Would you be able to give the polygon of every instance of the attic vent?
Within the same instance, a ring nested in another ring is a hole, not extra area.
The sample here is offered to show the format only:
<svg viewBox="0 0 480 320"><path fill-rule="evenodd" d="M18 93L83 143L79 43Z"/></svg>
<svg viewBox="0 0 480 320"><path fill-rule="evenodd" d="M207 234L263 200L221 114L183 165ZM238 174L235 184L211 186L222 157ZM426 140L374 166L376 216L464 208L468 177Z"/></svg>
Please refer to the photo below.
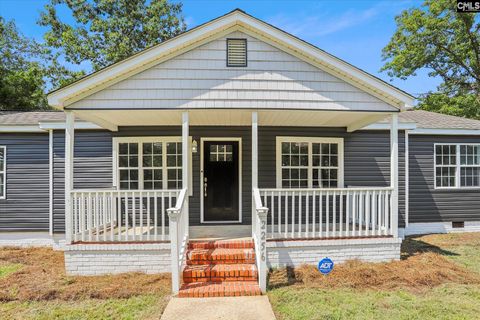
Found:
<svg viewBox="0 0 480 320"><path fill-rule="evenodd" d="M247 67L247 39L227 39L227 67Z"/></svg>

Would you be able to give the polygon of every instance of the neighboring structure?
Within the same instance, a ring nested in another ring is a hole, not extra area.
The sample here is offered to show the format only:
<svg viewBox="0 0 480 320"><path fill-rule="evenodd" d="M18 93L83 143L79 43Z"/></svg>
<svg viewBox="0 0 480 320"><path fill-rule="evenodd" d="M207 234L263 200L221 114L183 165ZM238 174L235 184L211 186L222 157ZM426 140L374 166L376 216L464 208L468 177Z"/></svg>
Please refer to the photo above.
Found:
<svg viewBox="0 0 480 320"><path fill-rule="evenodd" d="M49 95L49 103L65 113L6 113L0 116L0 151L7 165L0 175L4 189L0 201L0 228L14 238L21 238L28 230L63 234L67 271L72 274L94 274L130 271L157 272L172 271L173 292L178 292L183 281L181 295L189 296L197 286L232 294L228 279L233 278L241 294L253 294L265 289L267 267L313 263L327 255L337 262L355 258L371 261L399 260L401 235L424 231L473 230L476 219L475 187L479 187L480 156L477 135L480 122L454 118L459 127L453 128L451 117L418 111L402 112L414 103L411 96L372 76L314 47L239 10L230 13L91 75ZM246 237L254 239L203 243L195 242L195 238Z"/></svg>

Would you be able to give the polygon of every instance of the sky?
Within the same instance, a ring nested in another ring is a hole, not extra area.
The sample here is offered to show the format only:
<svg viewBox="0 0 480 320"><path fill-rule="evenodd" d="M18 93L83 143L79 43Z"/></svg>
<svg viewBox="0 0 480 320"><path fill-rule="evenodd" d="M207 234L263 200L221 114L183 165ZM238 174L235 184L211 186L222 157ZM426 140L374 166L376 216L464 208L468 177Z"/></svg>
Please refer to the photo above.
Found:
<svg viewBox="0 0 480 320"><path fill-rule="evenodd" d="M422 1L410 0L292 0L279 0L273 1L257 0L183 0L183 15L189 29L226 13L236 8L240 8L250 14L298 37L382 79L415 96L422 93L435 90L440 80L428 76L428 70L422 70L417 75L406 80L392 79L384 72L380 72L383 62L381 56L381 50L389 41L396 28L394 17L406 9L420 6ZM35 24L47 0L0 0L0 15L7 20L14 19L19 29L27 36L42 40L42 36L46 29ZM64 11L64 16L68 19L68 11Z"/></svg>

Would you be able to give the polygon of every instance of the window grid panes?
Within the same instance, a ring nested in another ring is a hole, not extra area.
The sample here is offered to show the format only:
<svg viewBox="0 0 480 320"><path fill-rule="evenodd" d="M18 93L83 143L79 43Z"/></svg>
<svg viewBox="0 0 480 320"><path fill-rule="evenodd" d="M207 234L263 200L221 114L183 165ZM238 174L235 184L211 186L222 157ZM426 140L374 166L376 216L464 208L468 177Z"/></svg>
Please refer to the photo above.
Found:
<svg viewBox="0 0 480 320"><path fill-rule="evenodd" d="M339 187L340 183L340 174L339 143L328 139L328 142L322 142L317 139L313 139L310 141L306 139L305 141L297 140L292 141L284 140L279 144L281 161L279 171L281 187L284 188L332 188Z"/></svg>
<svg viewBox="0 0 480 320"><path fill-rule="evenodd" d="M157 189L163 189L163 156L163 148L161 142L149 142L142 144L142 155L143 175L143 179L144 189L148 190Z"/></svg>
<svg viewBox="0 0 480 320"><path fill-rule="evenodd" d="M338 144L334 143L312 143L312 166L313 170L312 185L313 187L332 188L338 187Z"/></svg>
<svg viewBox="0 0 480 320"><path fill-rule="evenodd" d="M435 147L435 184L436 188L457 188L480 187L480 145L458 144L437 144Z"/></svg>
<svg viewBox="0 0 480 320"><path fill-rule="evenodd" d="M309 155L308 148L308 143L304 142L282 142L281 146L282 152L281 160L282 170L282 188L304 188L308 187L308 169L309 163L308 159Z"/></svg>
<svg viewBox="0 0 480 320"><path fill-rule="evenodd" d="M180 189L182 186L182 143L176 142L169 142L166 144L167 162L167 183L168 189Z"/></svg>
<svg viewBox="0 0 480 320"><path fill-rule="evenodd" d="M5 197L6 181L6 147L2 146L0 146L0 198L1 198Z"/></svg>
<svg viewBox="0 0 480 320"><path fill-rule="evenodd" d="M480 186L480 179L479 181L480 173L480 145L460 145L460 187L476 187Z"/></svg>
<svg viewBox="0 0 480 320"><path fill-rule="evenodd" d="M130 142L118 142L118 182L120 190L141 190L180 189L182 186L182 142L170 142L162 141Z"/></svg>
<svg viewBox="0 0 480 320"><path fill-rule="evenodd" d="M119 156L118 160L119 166L119 177L120 189L134 190L139 188L139 174L138 155L138 151L139 143L119 143Z"/></svg>
<svg viewBox="0 0 480 320"><path fill-rule="evenodd" d="M210 144L210 161L215 162L231 162L233 159L233 146L231 145L212 144L211 146Z"/></svg>

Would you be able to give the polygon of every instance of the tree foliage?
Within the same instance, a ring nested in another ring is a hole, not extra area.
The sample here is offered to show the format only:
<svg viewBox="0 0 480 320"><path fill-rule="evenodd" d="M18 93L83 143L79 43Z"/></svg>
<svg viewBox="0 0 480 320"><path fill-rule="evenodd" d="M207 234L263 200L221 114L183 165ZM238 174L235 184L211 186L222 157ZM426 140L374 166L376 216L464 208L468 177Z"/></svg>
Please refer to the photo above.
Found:
<svg viewBox="0 0 480 320"><path fill-rule="evenodd" d="M87 61L96 70L126 58L141 50L164 41L184 31L186 27L181 12L183 6L179 3L172 3L166 0L73 0L50 0L41 14L38 24L50 28L43 37L48 45L61 51L67 63L79 65ZM71 12L74 22L70 23L70 19L65 19L58 14L58 10L66 6Z"/></svg>
<svg viewBox="0 0 480 320"><path fill-rule="evenodd" d="M13 21L6 21L0 16L0 110L29 110L47 107L44 91L45 89L45 83L44 79L45 71L40 59L45 58L46 52L42 46L33 40L27 38L20 33Z"/></svg>
<svg viewBox="0 0 480 320"><path fill-rule="evenodd" d="M420 8L414 8L406 10L396 17L397 29L390 41L383 50L383 57L386 62L382 70L387 71L390 76L405 79L410 76L414 76L419 69L427 68L431 77L439 77L443 80L436 93L428 93L420 98L420 107L430 110L465 116L478 118L480 113L480 63L480 14L456 12L456 0L426 0Z"/></svg>

